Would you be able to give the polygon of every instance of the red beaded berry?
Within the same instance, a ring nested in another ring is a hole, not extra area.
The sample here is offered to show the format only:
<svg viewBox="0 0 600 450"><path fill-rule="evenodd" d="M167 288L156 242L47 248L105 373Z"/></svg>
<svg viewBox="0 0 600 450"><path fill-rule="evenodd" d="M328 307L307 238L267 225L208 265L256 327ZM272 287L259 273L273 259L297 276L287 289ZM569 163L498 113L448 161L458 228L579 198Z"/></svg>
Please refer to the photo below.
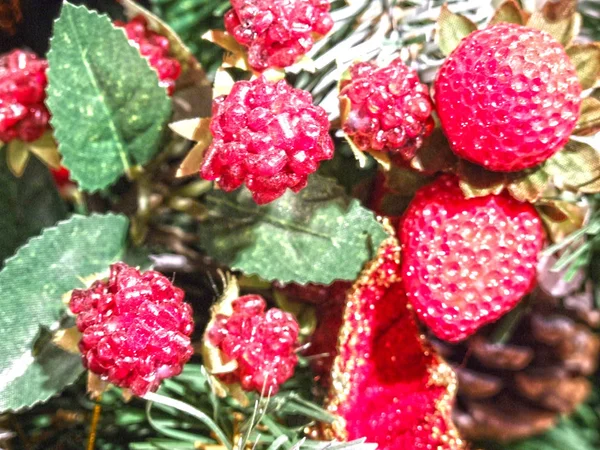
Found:
<svg viewBox="0 0 600 450"><path fill-rule="evenodd" d="M234 372L218 376L226 383L239 382L244 390L275 394L281 385L293 375L297 359L295 350L299 332L298 324L293 316L276 308L272 308L265 313L266 304L263 298L257 295L245 295L232 302L233 313L229 316L217 315L214 323L207 336L211 344L218 348L229 360L237 361L237 367Z"/></svg>
<svg viewBox="0 0 600 450"><path fill-rule="evenodd" d="M175 88L175 84L181 73L181 66L178 60L169 56L170 52L170 44L167 38L151 30L148 26L147 20L142 15L138 15L128 22L114 21L115 26L123 28L130 42L133 45L139 48L140 54L146 58L157 73L160 81L160 85L166 88L169 95L173 94Z"/></svg>
<svg viewBox="0 0 600 450"><path fill-rule="evenodd" d="M439 70L435 84L435 98L437 111L444 131L455 153L464 158L492 170L506 172L517 171L532 167L546 160L565 145L579 118L581 101L581 86L572 63L562 46L551 36L545 32L513 24L503 23L472 33L451 53Z"/></svg>
<svg viewBox="0 0 600 450"><path fill-rule="evenodd" d="M201 168L201 176L208 180L216 180L220 188L227 192L235 190L245 183L257 204L264 204L279 198L289 188L296 192L306 187L308 176L316 170L320 161L333 157L334 146L329 133L329 121L324 108L313 105L310 93L290 87L284 80L274 83L261 77L250 81L240 81L235 83L229 95L216 98L213 102L213 112L210 129L213 136L213 141L207 152Z"/></svg>
<svg viewBox="0 0 600 450"><path fill-rule="evenodd" d="M434 122L431 116L432 105L427 86L421 83L415 70L408 67L398 58L388 65L380 68L376 64L369 62L359 62L350 67L350 79L341 81L339 96L342 102L350 102L350 108L342 119L343 130L360 150L368 150L383 151L398 154L407 159L411 158L422 144L423 138L432 133Z"/></svg>
<svg viewBox="0 0 600 450"><path fill-rule="evenodd" d="M419 189L401 221L399 235L402 246L402 276L407 295L419 316L439 338L450 341L459 341L474 333L482 326L497 319L516 305L534 287L538 254L543 247L544 234L540 218L533 205L515 200L506 193L466 199L458 184L457 179L451 176L443 176L431 184Z"/></svg>
<svg viewBox="0 0 600 450"><path fill-rule="evenodd" d="M47 61L39 58L31 52L20 50L15 50L0 57L0 141L6 143L16 139L28 142L34 141L41 137L48 126L50 115L44 103L45 97Z"/></svg>
<svg viewBox="0 0 600 450"><path fill-rule="evenodd" d="M135 395L142 396L149 391L156 391L162 379L178 375L193 353L190 338L194 327L191 307L183 302L184 292L175 286L163 275L154 271L141 272L123 263L112 264L108 281L96 281L89 289L73 291L70 303L70 310L77 315L77 327L83 334L79 345L85 367L105 380L118 386L130 389Z"/></svg>
<svg viewBox="0 0 600 450"><path fill-rule="evenodd" d="M225 26L227 31L242 45L248 48L248 61L251 68L257 71L262 71L268 68L284 68L293 64L311 49L315 41L328 33L333 26L333 20L329 13L330 5L329 0L231 0L232 9L225 14Z"/></svg>

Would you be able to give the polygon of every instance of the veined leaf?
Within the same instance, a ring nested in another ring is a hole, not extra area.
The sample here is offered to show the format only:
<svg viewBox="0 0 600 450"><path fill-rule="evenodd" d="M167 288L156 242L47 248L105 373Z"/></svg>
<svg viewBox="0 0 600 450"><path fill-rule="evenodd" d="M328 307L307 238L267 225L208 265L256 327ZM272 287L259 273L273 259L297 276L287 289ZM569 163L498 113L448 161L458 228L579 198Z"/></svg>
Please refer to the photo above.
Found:
<svg viewBox="0 0 600 450"><path fill-rule="evenodd" d="M133 165L147 163L158 149L163 128L170 115L171 104L164 88L160 86L156 72L149 65L136 48L130 45L123 30L115 28L107 17L66 2L56 23L48 57L49 66L48 105L52 114L51 120L63 159L63 163L70 171L72 177L83 190L96 191L113 183Z"/></svg>
<svg viewBox="0 0 600 450"><path fill-rule="evenodd" d="M127 217L116 215L93 215L88 217L76 216L48 229L19 249L15 256L6 261L6 266L0 273L0 304L1 314L0 339L3 354L0 360L0 411L17 411L48 399L76 380L83 369L80 356L69 353L52 344L52 331L56 330L65 316L66 308L62 296L75 288L85 287L82 279L93 274L105 272L110 264L119 260L124 256L128 224Z"/></svg>
<svg viewBox="0 0 600 450"><path fill-rule="evenodd" d="M210 220L201 225L201 243L212 256L224 263L247 274L255 274L266 280L276 280L303 284L311 282L327 284L339 279L354 280L366 262L371 259L378 246L387 236L382 225L377 222L372 212L360 206L357 200L350 200L344 193L343 188L331 180L314 174L305 189L297 194L289 192L279 199L267 205L257 206L246 189L230 194L216 192L209 194L206 200L210 213Z"/></svg>

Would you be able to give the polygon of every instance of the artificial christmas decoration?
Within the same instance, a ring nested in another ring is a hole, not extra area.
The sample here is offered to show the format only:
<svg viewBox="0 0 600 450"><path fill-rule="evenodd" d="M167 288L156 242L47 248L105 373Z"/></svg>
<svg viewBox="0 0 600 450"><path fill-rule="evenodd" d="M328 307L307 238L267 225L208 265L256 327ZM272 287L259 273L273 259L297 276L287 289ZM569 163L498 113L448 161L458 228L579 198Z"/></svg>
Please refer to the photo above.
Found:
<svg viewBox="0 0 600 450"><path fill-rule="evenodd" d="M514 24L501 23L469 35L450 55L439 70L435 84L436 110L453 150L460 156L494 171L512 172L529 168L545 161L565 145L579 118L581 88L574 66L562 46L548 33Z"/></svg>
<svg viewBox="0 0 600 450"><path fill-rule="evenodd" d="M419 316L438 337L450 341L459 341L472 334L483 325L493 321L514 307L534 286L537 256L542 247L544 239L541 220L532 205L519 202L507 195L491 195L474 199L466 199L460 189L456 179L450 176L444 176L418 191L402 219L400 227L400 239L403 246L402 263L402 277L407 296Z"/></svg>
<svg viewBox="0 0 600 450"><path fill-rule="evenodd" d="M395 59L389 65L379 68L373 63L356 63L349 68L349 80L343 80L340 85L340 97L343 110L343 102L349 103L349 110L342 114L343 130L360 150L386 151L409 159L413 157L427 135L433 130L432 106L427 86L421 83L415 70L408 67L399 59Z"/></svg>
<svg viewBox="0 0 600 450"><path fill-rule="evenodd" d="M237 367L232 372L223 374L219 377L226 383L239 381L243 389L274 394L278 391L278 387L292 376L297 360L295 349L298 337L299 327L293 316L276 308L272 308L265 312L266 304L263 298L257 295L248 295L235 299L231 304L232 314L228 316L217 314L214 323L207 331L207 339L222 352L229 361L235 361Z"/></svg>
<svg viewBox="0 0 600 450"><path fill-rule="evenodd" d="M600 314L597 306L600 185L600 52L591 2L437 0L402 2L295 0L86 0L36 3L20 0L21 19L3 49L19 43L2 61L13 61L0 90L0 149L0 313L0 448L39 450L135 450L205 448L232 450L374 449L593 450L600 447ZM45 111L46 121L38 126L20 112ZM56 21L49 37L37 12Z"/></svg>
<svg viewBox="0 0 600 450"><path fill-rule="evenodd" d="M44 104L45 96L47 62L29 51L15 50L0 57L0 141L7 143L17 139L28 142L34 141L42 136L48 126L49 112Z"/></svg>
<svg viewBox="0 0 600 450"><path fill-rule="evenodd" d="M142 55L147 58L149 63L156 71L160 81L160 85L166 88L169 95L172 95L175 89L175 84L181 73L181 66L178 60L171 56L170 42L167 38L149 29L147 21L143 15L138 15L128 22L115 21L115 25L124 29L130 42L137 47Z"/></svg>
<svg viewBox="0 0 600 450"><path fill-rule="evenodd" d="M230 93L226 96L215 99L213 103L213 117L211 121L212 144L208 150L201 168L201 176L208 180L216 180L221 188L226 191L236 190L245 182L257 204L268 203L282 196L288 187L296 193L306 186L308 175L316 171L320 161L330 159L333 154L333 143L328 133L329 125L325 111L321 108L312 104L312 98L308 92L292 88L284 80L274 83L260 76L252 82L242 81L235 83Z"/></svg>
<svg viewBox="0 0 600 450"><path fill-rule="evenodd" d="M247 1L233 0L231 3L232 9L225 14L224 19L225 28L240 44L248 48L248 61L251 68L259 72L269 68L284 68L293 64L311 49L315 40L327 34L333 26L333 21L328 12L330 7L329 1L321 0L257 0Z"/></svg>
<svg viewBox="0 0 600 450"><path fill-rule="evenodd" d="M169 378L179 374L192 353L190 338L193 329L192 312L190 306L183 302L184 292L173 286L167 278L158 272L150 271L143 273L122 263L112 264L108 281L96 281L88 290L74 290L70 302L71 311L77 315L77 327L82 334L79 346L85 366L92 372L113 384L130 389L134 394L140 396L157 389L162 379Z"/></svg>

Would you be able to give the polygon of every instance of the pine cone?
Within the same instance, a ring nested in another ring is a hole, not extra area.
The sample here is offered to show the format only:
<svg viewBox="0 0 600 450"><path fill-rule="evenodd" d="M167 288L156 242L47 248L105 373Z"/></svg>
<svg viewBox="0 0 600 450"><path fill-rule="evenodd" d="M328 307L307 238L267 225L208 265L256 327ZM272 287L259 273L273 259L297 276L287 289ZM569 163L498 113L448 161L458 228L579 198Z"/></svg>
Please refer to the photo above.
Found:
<svg viewBox="0 0 600 450"><path fill-rule="evenodd" d="M572 413L589 396L591 385L587 377L596 371L600 346L600 339L592 331L600 325L600 310L595 309L591 285L582 272L570 282L565 282L562 273L549 272L556 260L548 257L538 267L538 288L524 300L523 313L509 337L495 343L493 337L503 320L483 329L470 339L457 345L434 341L434 345L453 367L457 374L459 382L458 400L453 413L454 420L463 437L473 440L491 439L497 441L509 441L528 437L545 431L555 425L560 415Z"/></svg>

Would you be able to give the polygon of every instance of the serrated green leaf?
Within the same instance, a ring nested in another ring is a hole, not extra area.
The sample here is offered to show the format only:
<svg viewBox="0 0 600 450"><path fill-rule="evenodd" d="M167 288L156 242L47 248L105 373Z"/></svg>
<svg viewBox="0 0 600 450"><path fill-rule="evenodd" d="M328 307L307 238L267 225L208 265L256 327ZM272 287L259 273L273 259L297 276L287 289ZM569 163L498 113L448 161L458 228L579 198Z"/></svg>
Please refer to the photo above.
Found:
<svg viewBox="0 0 600 450"><path fill-rule="evenodd" d="M354 280L366 262L370 260L378 246L387 236L382 225L377 222L372 212L364 208L355 200L351 200L344 194L344 190L332 180L313 174L306 189L297 194L289 192L279 199L267 205L257 206L246 189L230 194L215 192L208 195L206 201L211 218L200 226L201 243L212 256L224 263L247 274L255 274L268 281L275 280L305 284L310 282L328 284L335 280Z"/></svg>
<svg viewBox="0 0 600 450"><path fill-rule="evenodd" d="M67 212L66 206L60 197L48 169L39 161L33 158L26 168L21 178L16 178L11 173L3 154L0 158L0 208L0 268L5 259L13 255L17 248L21 245L30 237L38 234L43 228L51 226L66 216Z"/></svg>
<svg viewBox="0 0 600 450"><path fill-rule="evenodd" d="M451 12L445 3L442 7L437 23L438 29L437 39L440 47L445 56L448 56L459 44L462 39L477 29L477 26L465 16Z"/></svg>
<svg viewBox="0 0 600 450"><path fill-rule="evenodd" d="M63 164L70 170L72 177L83 190L96 191L113 183L133 165L147 163L158 149L163 128L170 115L171 105L165 89L159 85L157 74L135 48L129 43L123 30L115 28L107 17L66 2L55 25L48 58L49 66L48 77L49 81L47 102L52 114L51 121L63 160Z"/></svg>
<svg viewBox="0 0 600 450"><path fill-rule="evenodd" d="M6 262L6 266L0 273L0 348L2 355L0 359L0 411L16 411L46 400L77 379L83 369L79 356L68 353L51 344L47 336L59 323L67 310L61 296L75 288L85 287L80 278L107 271L108 265L120 259L124 253L128 224L127 217L116 215L93 215L88 217L76 216L44 231L40 236L31 240Z"/></svg>

